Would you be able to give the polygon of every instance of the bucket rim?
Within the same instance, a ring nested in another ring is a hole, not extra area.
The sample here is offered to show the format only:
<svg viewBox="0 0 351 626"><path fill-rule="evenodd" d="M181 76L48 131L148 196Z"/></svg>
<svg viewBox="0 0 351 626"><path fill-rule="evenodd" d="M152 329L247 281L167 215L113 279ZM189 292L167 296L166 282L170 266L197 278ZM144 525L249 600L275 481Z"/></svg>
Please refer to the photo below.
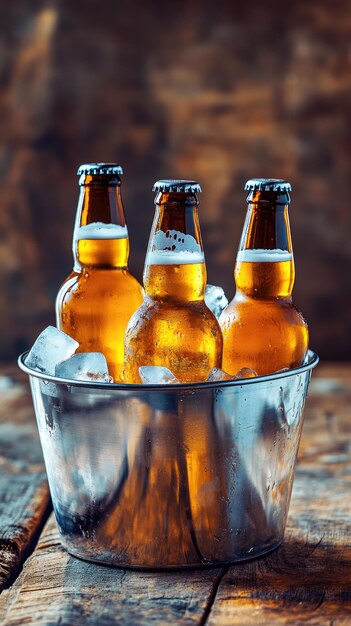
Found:
<svg viewBox="0 0 351 626"><path fill-rule="evenodd" d="M283 372L278 372L263 376L258 376L253 378L219 381L210 381L190 383L168 384L139 384L111 383L95 381L85 381L61 378L32 369L25 364L25 360L30 350L27 350L18 357L18 367L30 377L38 378L48 383L52 383L59 385L78 387L88 389L103 390L107 392L115 390L124 391L146 390L168 392L174 392L176 390L189 390L211 388L239 387L245 385L251 385L263 382L269 382L297 375L311 370L315 368L319 362L319 356L313 351L309 349L305 360L305 364L297 368L293 368Z"/></svg>

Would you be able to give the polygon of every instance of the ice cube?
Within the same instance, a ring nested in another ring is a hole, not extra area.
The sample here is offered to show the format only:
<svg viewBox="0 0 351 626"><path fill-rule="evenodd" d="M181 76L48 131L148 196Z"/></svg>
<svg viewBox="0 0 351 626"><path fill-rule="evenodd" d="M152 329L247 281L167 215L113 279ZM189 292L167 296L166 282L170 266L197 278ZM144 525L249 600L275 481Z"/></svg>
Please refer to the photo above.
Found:
<svg viewBox="0 0 351 626"><path fill-rule="evenodd" d="M244 367L243 366L236 374L236 378L240 379L257 377L258 375L256 371L250 368Z"/></svg>
<svg viewBox="0 0 351 626"><path fill-rule="evenodd" d="M143 383L146 384L175 384L180 382L178 380L168 368L161 366L140 366L139 369L139 374Z"/></svg>
<svg viewBox="0 0 351 626"><path fill-rule="evenodd" d="M52 326L48 326L38 337L28 354L25 361L26 365L31 368L50 375L55 375L55 368L57 364L72 356L79 346L79 343L67 335L63 332Z"/></svg>
<svg viewBox="0 0 351 626"><path fill-rule="evenodd" d="M205 303L212 312L216 317L218 319L228 304L228 300L225 294L223 289L221 287L208 284L205 291Z"/></svg>
<svg viewBox="0 0 351 626"><path fill-rule="evenodd" d="M109 374L107 362L105 356L101 353L93 352L91 353L79 353L74 355L58 364L55 369L55 375L62 378L85 381L108 382L113 382Z"/></svg>
<svg viewBox="0 0 351 626"><path fill-rule="evenodd" d="M234 380L236 377L230 374L219 368L213 368L210 372L210 373L207 380L210 382L215 382L229 380Z"/></svg>

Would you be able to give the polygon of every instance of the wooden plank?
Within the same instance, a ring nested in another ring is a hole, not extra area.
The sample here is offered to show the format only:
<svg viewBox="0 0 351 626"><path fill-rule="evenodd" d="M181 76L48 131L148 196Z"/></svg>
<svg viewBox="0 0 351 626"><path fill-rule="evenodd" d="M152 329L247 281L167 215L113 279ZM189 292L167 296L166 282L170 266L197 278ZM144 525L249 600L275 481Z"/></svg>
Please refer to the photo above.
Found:
<svg viewBox="0 0 351 626"><path fill-rule="evenodd" d="M221 583L208 620L208 626L247 625L332 625L351 624L351 378L344 375L351 372L350 367L322 367L311 386L297 468L284 545L266 558L231 567Z"/></svg>
<svg viewBox="0 0 351 626"><path fill-rule="evenodd" d="M0 537L0 590L13 579L36 539L38 533L42 526L49 501L49 494L41 451L27 379L14 367L10 368L0 367Z"/></svg>
<svg viewBox="0 0 351 626"><path fill-rule="evenodd" d="M89 625L107 626L118 625L156 625L172 624L193 625L199 623L209 601L213 589L222 573L222 569L217 569L182 572L146 572L128 571L85 562L69 556L61 547L54 519L51 517L41 537L36 550L26 563L22 573L11 590L5 591L0 598L0 615L5 616L0 626L20 626L24 625L47 626L55 624L74 626Z"/></svg>

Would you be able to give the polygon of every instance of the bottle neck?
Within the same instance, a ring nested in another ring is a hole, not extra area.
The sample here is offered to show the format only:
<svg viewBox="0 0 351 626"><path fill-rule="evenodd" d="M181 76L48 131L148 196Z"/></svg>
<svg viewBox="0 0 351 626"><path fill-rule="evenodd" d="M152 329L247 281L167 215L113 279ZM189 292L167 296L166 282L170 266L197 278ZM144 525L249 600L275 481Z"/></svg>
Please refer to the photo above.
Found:
<svg viewBox="0 0 351 626"><path fill-rule="evenodd" d="M178 303L194 302L203 300L207 278L198 214L198 202L196 194L174 193L161 193L157 198L156 208L146 258L143 277L145 291L148 296L157 300L165 300Z"/></svg>
<svg viewBox="0 0 351 626"><path fill-rule="evenodd" d="M81 187L77 210L73 239L74 269L79 270L85 267L92 267L104 269L113 268L126 268L129 256L129 244L128 231L126 226L122 199L120 190L120 186L99 182Z"/></svg>
<svg viewBox="0 0 351 626"><path fill-rule="evenodd" d="M249 203L243 232L236 261L234 273L237 291L250 297L258 299L273 298L282 298L291 299L295 275L288 211L288 205L271 202L258 202L256 203Z"/></svg>

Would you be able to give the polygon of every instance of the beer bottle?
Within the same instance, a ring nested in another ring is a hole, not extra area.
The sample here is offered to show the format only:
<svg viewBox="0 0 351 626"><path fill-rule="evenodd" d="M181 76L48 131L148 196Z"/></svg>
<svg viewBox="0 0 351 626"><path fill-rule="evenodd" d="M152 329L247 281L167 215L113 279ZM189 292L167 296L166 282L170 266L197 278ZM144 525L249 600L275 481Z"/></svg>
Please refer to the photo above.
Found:
<svg viewBox="0 0 351 626"><path fill-rule="evenodd" d="M73 240L74 269L61 286L56 301L57 327L78 341L80 345L78 352L102 352L107 359L109 371L115 382L120 381L123 366L125 329L131 316L140 305L143 299L143 291L141 285L128 271L129 241L121 194L121 167L110 162L80 165L78 171L80 190Z"/></svg>
<svg viewBox="0 0 351 626"><path fill-rule="evenodd" d="M143 303L130 320L126 333L124 380L129 383L141 383L138 371L139 366L156 365L168 367L180 382L206 381L211 368L221 366L222 348L222 339L220 327L215 317L205 304L204 295L207 276L198 216L198 194L201 190L199 184L193 181L175 180L162 180L155 183L153 189L156 193L155 203L156 209L147 252L143 278L146 295Z"/></svg>
<svg viewBox="0 0 351 626"><path fill-rule="evenodd" d="M220 317L224 343L222 368L233 375L243 367L252 368L261 376L286 368L294 368L302 364L308 348L308 329L303 317L292 303L292 294L295 272L288 213L291 185L286 181L275 179L252 179L246 183L245 188L248 192L248 210L234 270L236 289L234 298Z"/></svg>

